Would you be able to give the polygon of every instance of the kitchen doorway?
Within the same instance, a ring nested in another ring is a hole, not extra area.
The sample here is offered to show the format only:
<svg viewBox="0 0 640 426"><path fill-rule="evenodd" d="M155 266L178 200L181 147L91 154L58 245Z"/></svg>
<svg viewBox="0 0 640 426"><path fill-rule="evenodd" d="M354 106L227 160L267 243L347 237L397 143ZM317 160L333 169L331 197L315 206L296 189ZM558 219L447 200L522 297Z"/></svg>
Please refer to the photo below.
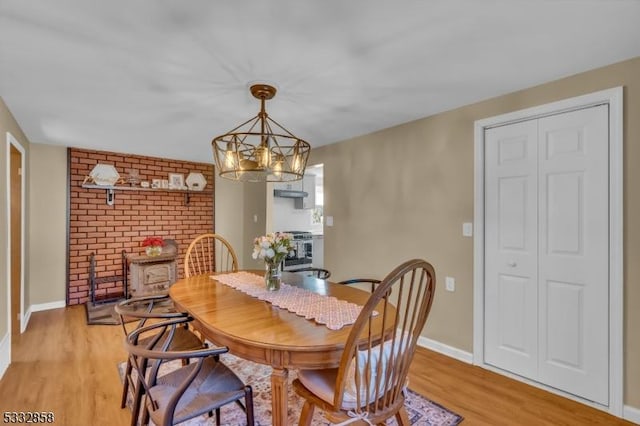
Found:
<svg viewBox="0 0 640 426"><path fill-rule="evenodd" d="M304 248L298 247L288 260L291 268L295 266L303 266L324 267L323 231L324 221L323 213L324 197L324 166L320 164L307 167L303 179L291 182L274 183L267 204L271 204L270 225L268 229L281 232L288 232L296 235L296 240L304 243Z"/></svg>

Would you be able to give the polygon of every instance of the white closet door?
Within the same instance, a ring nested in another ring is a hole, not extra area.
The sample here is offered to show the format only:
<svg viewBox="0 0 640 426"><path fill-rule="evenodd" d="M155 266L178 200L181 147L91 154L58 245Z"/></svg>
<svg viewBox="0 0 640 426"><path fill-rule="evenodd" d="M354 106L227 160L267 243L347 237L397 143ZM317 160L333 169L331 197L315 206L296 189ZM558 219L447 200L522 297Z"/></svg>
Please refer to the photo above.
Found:
<svg viewBox="0 0 640 426"><path fill-rule="evenodd" d="M609 373L609 310L609 257L608 106L603 105L486 130L485 138L485 362L500 368L604 405L608 405Z"/></svg>
<svg viewBox="0 0 640 426"><path fill-rule="evenodd" d="M604 105L539 119L539 179L539 273L539 381L604 405L608 405L608 317L608 270L609 260L608 239L608 106Z"/></svg>
<svg viewBox="0 0 640 426"><path fill-rule="evenodd" d="M537 373L538 354L537 332L538 326L537 299L538 295L537 262L538 253L537 236L537 121L529 121L487 130L485 137L485 210L485 350L484 356L485 362L529 378L535 378Z"/></svg>

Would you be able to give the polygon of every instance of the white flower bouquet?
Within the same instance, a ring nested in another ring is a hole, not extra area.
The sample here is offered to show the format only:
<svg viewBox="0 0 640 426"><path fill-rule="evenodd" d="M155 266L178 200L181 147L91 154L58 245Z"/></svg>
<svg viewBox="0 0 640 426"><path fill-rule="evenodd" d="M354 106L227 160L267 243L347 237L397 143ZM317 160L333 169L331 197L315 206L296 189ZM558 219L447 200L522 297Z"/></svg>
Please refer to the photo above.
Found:
<svg viewBox="0 0 640 426"><path fill-rule="evenodd" d="M253 259L264 259L266 263L272 266L278 266L293 249L293 235L286 233L276 232L274 233L269 233L266 235L258 237L254 239Z"/></svg>
<svg viewBox="0 0 640 426"><path fill-rule="evenodd" d="M293 249L293 238L292 234L276 232L267 234L267 235L255 238L254 242L253 259L264 259L266 268L265 277L265 282L266 288L270 291L275 291L279 290L281 282L281 276L279 268L280 264Z"/></svg>

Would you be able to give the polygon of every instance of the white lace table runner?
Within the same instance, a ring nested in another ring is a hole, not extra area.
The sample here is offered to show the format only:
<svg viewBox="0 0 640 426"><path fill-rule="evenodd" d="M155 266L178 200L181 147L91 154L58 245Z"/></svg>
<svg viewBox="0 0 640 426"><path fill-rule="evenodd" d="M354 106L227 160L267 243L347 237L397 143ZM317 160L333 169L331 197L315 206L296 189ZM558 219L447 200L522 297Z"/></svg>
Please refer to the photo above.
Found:
<svg viewBox="0 0 640 426"><path fill-rule="evenodd" d="M237 272L212 276L211 278L251 296L271 303L275 306L285 309L298 315L324 325L331 330L337 330L347 325L354 324L363 306L329 296L321 295L302 288L282 283L279 291L270 291L265 288L264 277L248 272Z"/></svg>

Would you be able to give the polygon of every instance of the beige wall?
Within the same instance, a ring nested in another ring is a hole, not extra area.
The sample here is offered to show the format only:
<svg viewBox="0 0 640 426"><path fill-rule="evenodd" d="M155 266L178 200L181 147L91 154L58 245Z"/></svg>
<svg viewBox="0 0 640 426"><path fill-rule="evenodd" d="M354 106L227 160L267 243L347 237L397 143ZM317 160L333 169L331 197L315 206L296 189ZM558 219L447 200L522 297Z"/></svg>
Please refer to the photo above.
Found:
<svg viewBox="0 0 640 426"><path fill-rule="evenodd" d="M471 105L344 142L312 150L312 163L325 163L325 215L334 216L334 227L325 227L325 266L333 272L332 279L338 280L358 276L382 277L401 261L417 257L429 260L436 268L438 285L432 311L424 335L443 343L469 352L473 351L473 239L461 236L462 222L473 222L474 121L480 119L613 87L624 86L624 249L625 305L624 309L625 341L625 404L640 408L640 334L637 329L640 323L640 240L640 145L640 57L627 61ZM456 292L444 292L444 276L456 277Z"/></svg>
<svg viewBox="0 0 640 426"><path fill-rule="evenodd" d="M215 224L215 230L232 244L237 255L240 267L244 269L257 268L262 268L263 263L253 260L251 256L253 248L253 240L256 236L265 234L265 211L266 195L265 184L255 183L243 183L221 178L216 175ZM258 221L254 222L253 214L257 215Z"/></svg>
<svg viewBox="0 0 640 426"><path fill-rule="evenodd" d="M266 219L267 187L267 183L245 183L244 204L244 235L245 243L243 256L244 260L244 267L254 269L264 269L264 261L252 259L253 241L256 237L266 234ZM257 221L254 221L254 215L257 215Z"/></svg>
<svg viewBox="0 0 640 426"><path fill-rule="evenodd" d="M28 257L33 260L29 264L29 291L31 304L39 304L66 300L66 288L67 188L67 148L60 146L37 144L31 144L29 164L30 176L30 192L29 197L30 203L29 216L30 226L28 234L29 248Z"/></svg>
<svg viewBox="0 0 640 426"><path fill-rule="evenodd" d="M234 249L238 258L240 268L243 268L243 259L242 255L245 250L245 241L243 233L243 218L240 213L244 211L244 193L243 184L238 182L234 182L227 179L221 178L215 174L215 185L216 185L214 205L215 211L215 221L214 225L215 231L229 241Z"/></svg>
<svg viewBox="0 0 640 426"><path fill-rule="evenodd" d="M0 96L0 138L1 142L0 155L0 234L2 237L0 240L0 340L9 332L9 325L7 319L7 314L10 305L7 299L7 295L9 283L7 277L7 209L7 132L11 133L14 138L20 143L25 150L25 163L28 164L29 156L29 142L9 110L3 99ZM28 268L30 263L28 257L29 256L25 256L25 312L29 305L29 273ZM27 212L29 208L29 180L28 167L27 165L26 184L26 188L24 188L26 195L25 201ZM29 246L28 241L29 218L26 214L25 229L27 234L25 244L25 253L28 253Z"/></svg>

